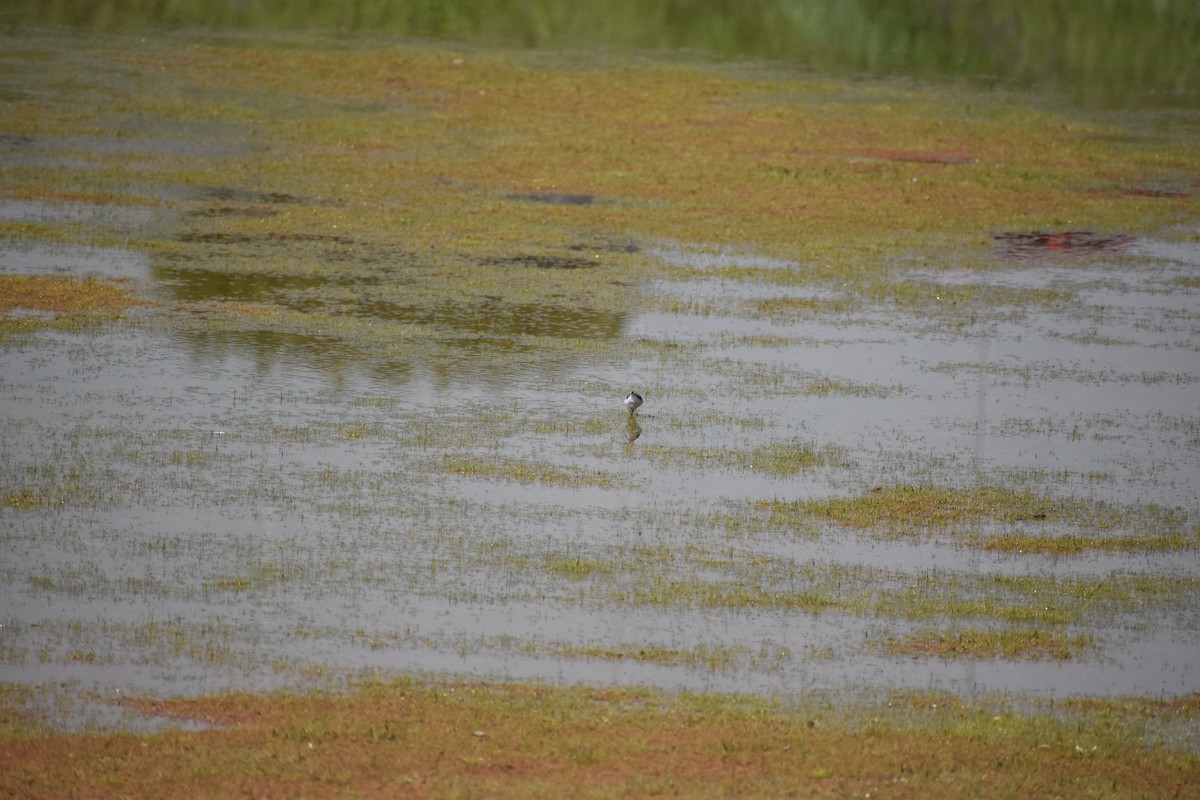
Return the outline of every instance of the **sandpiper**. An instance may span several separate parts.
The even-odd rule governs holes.
[[[637,392],[630,392],[623,402],[627,409],[632,416],[643,403],[643,398]]]

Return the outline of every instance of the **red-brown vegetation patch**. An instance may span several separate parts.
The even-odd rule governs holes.
[[[1085,796],[1098,791],[1109,797],[1173,796],[1200,780],[1200,755],[1128,747],[1122,731],[1098,725],[1095,732],[1046,717],[995,715],[974,709],[970,702],[942,704],[936,719],[901,705],[882,707],[851,723],[749,699],[663,695],[647,691],[480,685],[431,686],[403,683],[345,694],[234,695],[199,699],[136,702],[148,711],[211,721],[219,726],[201,731],[173,730],[155,734],[10,732],[0,738],[0,795],[25,798],[206,796],[305,797],[618,797],[641,796],[718,797],[836,797],[884,794],[895,797],[972,797]]]
[[[1074,231],[1050,231],[1008,232],[996,234],[994,238],[999,244],[1006,258],[1019,261],[1056,256],[1083,255],[1092,255],[1105,252],[1120,252],[1136,241],[1135,237],[1121,234],[1107,235],[1088,231],[1078,230]]]
[[[55,316],[77,314],[114,313],[140,303],[125,287],[114,281],[69,276],[16,274],[0,276],[0,314],[9,314],[18,309],[41,311]]]

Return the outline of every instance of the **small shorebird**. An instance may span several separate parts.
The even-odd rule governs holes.
[[[632,416],[643,403],[643,398],[635,392],[631,391],[624,401],[624,404],[630,412]]]

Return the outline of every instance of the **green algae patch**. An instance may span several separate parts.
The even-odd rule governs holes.
[[[477,477],[573,488],[593,487],[600,488],[616,488],[628,484],[618,474],[602,470],[587,470],[575,467],[560,467],[532,460],[500,457],[456,456],[447,454],[442,458],[441,469],[448,473]]]
[[[216,578],[210,583],[213,588],[233,591],[262,590],[284,582],[303,580],[305,576],[303,570],[294,565],[274,562],[255,565],[243,575]],[[206,591],[210,585],[208,581],[204,585]]]
[[[1151,505],[1122,507],[1076,499],[1060,499],[1024,491],[996,488],[953,489],[948,487],[901,485],[874,489],[858,496],[806,501],[761,500],[751,517],[757,526],[810,530],[816,521],[832,522],[845,527],[897,533],[950,532],[960,544],[998,552],[1071,556],[1089,552],[1129,552],[1191,549],[1200,543],[1195,526],[1188,527],[1184,511]]]
[[[830,445],[819,446],[797,441],[781,441],[767,444],[752,450],[741,450],[718,448],[686,448],[659,446],[649,446],[643,449],[647,456],[663,465],[681,462],[708,468],[734,468],[781,476],[792,475],[823,467],[845,467],[851,462],[843,448]]]
[[[347,693],[234,694],[195,698],[123,700],[123,708],[209,727],[200,730],[168,729],[155,733],[101,732],[57,733],[31,723],[0,728],[0,793],[31,798],[87,795],[93,797],[166,796],[181,790],[202,796],[299,795],[375,797],[416,796],[560,797],[568,794],[596,798],[668,795],[694,797],[875,796],[897,793],[949,798],[1101,795],[1116,798],[1176,796],[1198,782],[1200,766],[1195,750],[1169,740],[1152,747],[1129,747],[1169,728],[1172,708],[1139,708],[1136,713],[1075,703],[1066,714],[1028,710],[1010,700],[911,693],[847,703],[819,695],[802,695],[789,704],[729,696],[610,688],[476,683],[430,684],[407,679],[359,687]],[[22,697],[10,692],[0,698],[6,712],[22,713]]]
[[[1158,534],[1135,534],[1114,536],[1056,535],[1042,535],[1010,533],[991,537],[980,537],[979,544],[983,549],[1011,553],[1034,553],[1069,556],[1089,552],[1173,551],[1194,548],[1200,543],[1200,532],[1194,529],[1190,532],[1175,531]]]
[[[857,497],[812,501],[802,504],[806,512],[847,526],[863,528],[879,525],[946,525],[950,523],[985,517],[1011,522],[1029,520],[1062,519],[1067,513],[1061,504],[1049,498],[1001,489],[976,489],[958,490],[938,487],[898,486],[879,489]]]
[[[1081,521],[1084,504],[1073,501],[1060,501],[1030,493],[997,488],[962,489],[934,486],[899,485],[890,487],[877,487],[860,495],[813,500],[788,500],[777,498],[755,502],[747,515],[747,523],[753,528],[780,528],[798,531],[811,531],[817,523],[834,523],[845,527],[898,532],[925,531],[987,521],[1014,523],[1053,521]],[[1110,527],[1115,523],[1110,517],[1094,512],[1085,519]]]
[[[1071,636],[1061,631],[1032,627],[1002,629],[968,628],[945,631],[935,630],[918,631],[899,638],[888,639],[883,649],[892,655],[918,657],[1026,660],[1046,660],[1063,661],[1079,658],[1093,643],[1092,637],[1082,634]]]
[[[701,666],[711,671],[728,670],[747,655],[741,647],[722,645],[709,646],[701,644],[685,649],[652,644],[607,646],[593,645],[554,645],[543,648],[534,648],[533,652],[542,651],[559,658],[611,661],[626,661],[695,666]]]

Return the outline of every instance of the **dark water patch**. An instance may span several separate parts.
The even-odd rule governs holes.
[[[285,192],[263,192],[228,186],[194,186],[187,193],[193,199],[243,203],[276,205],[283,204],[305,204],[313,201]]]
[[[143,136],[128,131],[119,135],[33,136],[18,134],[4,134],[0,141],[0,147],[9,148],[8,153],[15,162],[27,167],[42,167],[53,170],[70,169],[106,169],[116,156],[125,168],[151,173],[161,167],[161,156],[205,157],[221,157],[245,154],[247,147],[235,140],[221,141],[210,132],[181,130],[159,135],[155,131]]]
[[[548,192],[537,192],[522,194],[509,194],[507,199],[557,205],[590,205],[594,199],[593,195],[578,193]]]
[[[570,245],[567,249],[577,252],[594,252],[625,253],[629,254],[641,252],[641,246],[634,242],[630,241],[618,242],[577,243]]]
[[[252,234],[229,232],[215,232],[213,233],[183,233],[178,236],[178,240],[182,242],[225,245],[244,244],[268,240],[264,234]]]
[[[1193,197],[1200,186],[1200,178],[1176,174],[1166,174],[1127,182],[1123,181],[1114,186],[1101,187],[1100,191],[1126,196],[1171,199],[1185,199]]]
[[[214,231],[186,231],[177,235],[175,241],[200,246],[199,254],[185,253],[176,257],[182,260],[196,259],[205,260],[217,257],[244,257],[274,261],[302,259],[357,268],[370,266],[371,270],[392,270],[398,265],[411,264],[412,253],[391,243],[356,238],[339,234],[300,232],[270,232]]]
[[[322,198],[306,197],[280,191],[263,191],[231,186],[196,184],[157,184],[152,188],[165,198],[185,202],[233,203],[251,205],[305,205],[322,203]]]
[[[208,208],[195,210],[188,212],[187,216],[194,217],[233,217],[264,218],[278,215],[280,211],[270,206],[254,206],[246,207],[224,206],[216,206]]]
[[[289,243],[293,242],[310,243],[331,243],[343,245],[352,245],[356,243],[352,238],[338,235],[302,233],[280,233],[274,232],[259,234],[252,234],[233,232],[214,232],[212,233],[183,233],[178,237],[179,241],[218,244],[243,244],[263,242],[268,243]]]
[[[1034,231],[1030,232],[1004,232],[993,236],[1005,258],[1018,261],[1026,261],[1061,256],[1084,256],[1123,251],[1136,242],[1136,237],[1122,234],[1105,235],[1089,231]]]
[[[285,192],[260,192],[232,187],[212,186],[191,187],[180,199],[208,201],[214,201],[219,204],[187,212],[188,217],[217,217],[240,216],[255,218],[275,216],[280,212],[275,206],[308,204],[313,201]]]
[[[561,269],[568,270],[589,268],[599,265],[598,260],[572,257],[530,254],[521,254],[507,257],[491,257],[482,259],[482,263],[495,266],[508,267],[506,266],[527,267],[541,269]]]

